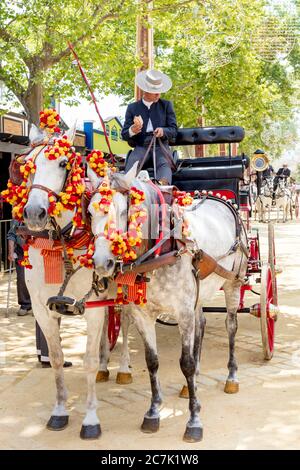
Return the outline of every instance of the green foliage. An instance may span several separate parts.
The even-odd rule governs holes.
[[[284,150],[293,146],[297,132],[294,123],[294,114],[298,107],[300,95],[300,50],[298,42],[292,43],[289,36],[284,36],[286,25],[293,24],[294,15],[272,0],[154,0],[151,15],[155,33],[155,66],[169,74],[173,81],[173,87],[166,97],[174,101],[179,124],[185,126],[196,126],[200,116],[204,116],[206,125],[243,125],[246,130],[246,137],[240,149],[251,154],[255,148],[262,147],[274,158],[278,157]],[[140,63],[136,55],[136,19],[138,14],[148,11],[149,1],[138,2],[134,0],[73,0],[1,0],[0,5],[0,78],[6,85],[11,99],[13,94],[22,103],[32,120],[36,119],[36,112],[43,99],[47,103],[53,95],[74,104],[75,96],[89,98],[87,89],[76,67],[72,66],[72,59],[66,43],[70,40],[74,45],[93,88],[106,94],[113,93],[123,97],[125,103],[133,99],[135,69]],[[287,48],[288,53],[279,60],[272,56],[274,43],[281,53]]]

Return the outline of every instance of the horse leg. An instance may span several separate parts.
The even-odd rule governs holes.
[[[228,335],[229,339],[229,360],[227,365],[229,372],[224,389],[225,393],[237,393],[239,390],[239,383],[237,377],[237,372],[238,368],[237,363],[235,356],[235,338],[238,327],[237,312],[239,304],[240,296],[240,283],[235,282],[231,283],[226,282],[223,287],[225,295],[226,302],[227,314],[225,322]]]
[[[149,374],[152,395],[151,400],[151,404],[149,409],[144,416],[143,422],[141,426],[141,430],[146,433],[153,433],[159,431],[160,419],[160,414],[159,409],[162,402],[162,397],[160,385],[157,372],[158,371],[159,363],[157,351],[155,324],[155,319],[151,318],[146,312],[140,310],[135,313],[133,313],[136,326],[143,340],[145,349],[145,357]]]
[[[105,315],[100,344],[100,360],[99,371],[97,372],[96,381],[97,383],[101,382],[105,382],[109,380],[109,371],[107,367],[109,361],[110,353],[110,347],[108,339],[108,309],[105,309]]]
[[[200,362],[201,358],[202,346],[204,335],[206,323],[206,318],[203,311],[203,307],[202,306],[198,308],[198,328],[197,325],[196,324],[195,331],[195,335],[194,354],[194,358],[196,361],[196,375],[198,376],[200,373]],[[196,348],[197,342],[199,343],[198,345],[198,349]],[[199,331],[196,329],[199,328]],[[197,315],[196,318],[197,320]]]
[[[187,319],[187,312],[179,318],[179,328],[181,336],[182,350],[180,361],[180,365],[182,372],[186,379],[189,395],[189,403],[190,417],[187,423],[185,432],[183,438],[184,441],[191,442],[198,442],[202,440],[203,434],[203,429],[199,414],[200,414],[200,404],[196,396],[196,388],[195,381],[197,364],[199,356],[200,340],[201,333],[200,324],[196,326],[194,311],[191,311]]]
[[[200,365],[202,346],[206,322],[206,318],[205,318],[202,305],[195,310],[195,329],[194,352],[194,358],[196,365],[196,376],[200,376]],[[189,394],[188,387],[184,384],[178,397],[183,398],[189,398]]]
[[[98,403],[96,395],[96,377],[99,366],[99,350],[101,334],[103,329],[105,311],[102,309],[96,308],[98,309],[90,309],[86,315],[87,325],[87,339],[86,352],[84,360],[84,364],[87,374],[88,393],[87,394],[87,405],[86,414],[83,421],[80,433],[80,437],[83,439],[96,439],[100,437],[101,433],[100,423],[97,414],[97,409]]]
[[[120,385],[132,383],[132,376],[130,368],[130,357],[128,345],[128,334],[130,323],[130,317],[129,313],[124,308],[121,315],[122,340],[122,347],[120,363],[119,372],[118,370],[116,381]]]
[[[63,430],[68,425],[69,415],[65,407],[67,396],[67,391],[65,386],[63,369],[64,359],[60,338],[58,319],[53,316],[47,309],[44,304],[36,303],[32,295],[33,312],[34,310],[36,319],[43,332],[46,339],[49,351],[49,357],[53,372],[54,372],[57,393],[56,394],[56,403],[54,407],[50,418],[47,424],[47,429],[56,431]]]

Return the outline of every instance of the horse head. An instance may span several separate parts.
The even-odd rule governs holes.
[[[68,160],[67,156],[56,154],[54,159],[46,158],[45,153],[54,145],[55,141],[53,138],[49,141],[45,132],[33,125],[29,134],[30,142],[33,148],[28,155],[24,158],[24,163],[32,160],[35,166],[35,171],[28,182],[29,189],[28,200],[25,206],[23,215],[25,223],[31,231],[40,231],[44,229],[48,221],[48,214],[51,197],[57,201],[58,195],[63,189],[66,182],[69,170]],[[75,132],[75,125],[65,133],[69,142],[73,143]]]
[[[87,173],[94,189],[92,195],[88,209],[91,216],[91,226],[93,234],[95,238],[95,249],[93,258],[96,271],[102,277],[108,277],[112,276],[115,270],[118,254],[122,252],[122,234],[127,233],[129,198],[129,193],[136,177],[137,169],[137,163],[126,174],[118,173],[109,173],[103,178],[99,178],[90,167]],[[120,250],[117,249],[117,243],[120,243]],[[112,250],[112,244],[116,246]],[[111,242],[114,237],[115,242]]]

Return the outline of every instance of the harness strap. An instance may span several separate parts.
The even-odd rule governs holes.
[[[123,268],[123,271],[130,270],[134,269],[139,266],[148,258],[159,248],[163,245],[163,243],[169,239],[170,237],[174,235],[179,225],[182,221],[181,219],[180,219],[177,224],[173,227],[173,229],[169,231],[167,235],[161,239],[161,240],[145,253],[138,258],[135,262],[129,265],[125,265]]]
[[[30,188],[30,192],[33,189],[38,189],[42,190],[46,192],[50,195],[52,195],[58,199],[59,197],[59,195],[52,190],[42,185],[38,184],[32,184]]]
[[[164,233],[165,229],[166,211],[166,203],[163,195],[159,187],[156,185],[150,180],[147,183],[155,190],[158,196],[160,204],[161,212],[161,228],[158,240],[154,247],[155,249],[156,247],[155,254],[159,255],[161,251],[161,247],[158,247],[158,243],[162,240]]]

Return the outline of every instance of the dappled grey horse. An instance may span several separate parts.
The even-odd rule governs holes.
[[[190,233],[188,243],[189,248],[174,265],[161,267],[146,275],[151,279],[147,286],[147,304],[143,307],[131,304],[130,313],[143,340],[145,349],[145,356],[150,378],[152,395],[150,407],[145,415],[141,428],[144,432],[156,432],[159,428],[160,415],[159,410],[162,400],[161,390],[157,372],[159,364],[157,350],[155,327],[155,321],[159,314],[168,314],[177,319],[182,343],[180,366],[187,383],[189,398],[190,415],[184,435],[184,441],[195,442],[201,440],[203,432],[200,417],[200,404],[196,396],[195,377],[202,344],[205,324],[202,305],[209,300],[222,288],[225,294],[227,312],[226,323],[229,339],[229,357],[228,366],[229,372],[225,387],[227,393],[238,392],[237,365],[235,354],[235,337],[237,329],[237,310],[239,305],[240,287],[247,269],[247,256],[241,246],[246,246],[246,238],[242,229],[239,240],[237,240],[237,219],[226,203],[207,198],[200,203],[196,199],[191,206],[185,208],[183,218],[188,225]],[[134,186],[143,191],[145,195],[143,206],[149,217],[152,212],[151,205],[155,199],[155,190],[148,183],[148,172],[142,172],[136,177],[137,165],[126,174],[117,173],[110,176],[111,187],[116,189],[108,214],[104,214],[95,210],[94,203],[99,202],[101,197],[98,192],[93,195],[89,208],[92,218],[92,230],[95,236],[95,246],[94,263],[99,276],[112,279],[116,271],[117,259],[112,253],[110,243],[104,233],[112,213],[118,216],[116,230],[126,233],[128,221],[128,196],[130,188]],[[226,280],[214,272],[199,283],[199,292],[193,270],[193,255],[202,250],[207,254],[216,259],[221,267],[235,274]],[[94,186],[101,185],[101,180],[94,174],[90,174]],[[151,224],[148,224],[146,238],[151,239],[150,228]]]

